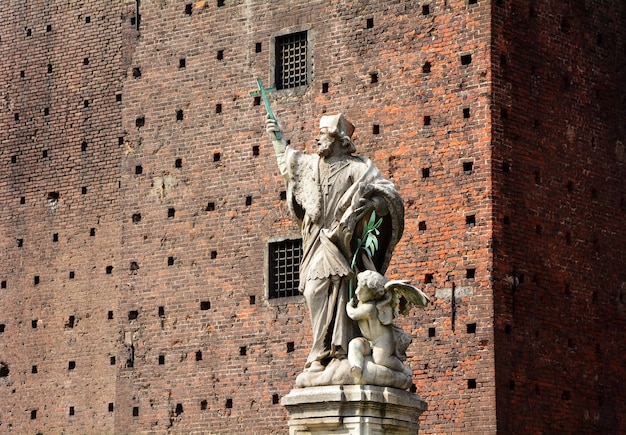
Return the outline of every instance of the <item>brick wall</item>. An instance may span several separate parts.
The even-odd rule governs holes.
[[[311,43],[311,79],[308,87],[274,93],[271,101],[293,145],[309,151],[320,115],[342,112],[356,125],[356,144],[397,186],[406,203],[406,230],[387,275],[411,279],[435,300],[432,306],[401,320],[415,340],[408,352],[416,390],[430,405],[422,420],[422,433],[487,432],[503,431],[566,430],[585,419],[591,430],[619,428],[618,362],[607,357],[619,346],[619,333],[623,328],[622,273],[616,265],[624,264],[623,252],[610,241],[623,239],[622,131],[614,127],[623,116],[623,73],[618,70],[624,25],[616,18],[605,31],[599,22],[609,14],[605,2],[593,2],[593,11],[570,10],[565,5],[519,7],[497,1],[403,2],[251,2],[227,1],[95,2],[0,6],[3,99],[2,178],[2,245],[7,257],[0,269],[0,364],[0,387],[9,399],[0,406],[0,428],[19,432],[71,430],[90,432],[191,431],[285,433],[287,414],[278,402],[292,388],[310,346],[309,319],[301,297],[269,301],[265,295],[265,251],[269,240],[299,235],[280,196],[284,189],[263,125],[264,111],[249,94],[258,76],[270,85],[271,39],[279,34],[307,30]],[[596,31],[579,36],[585,15]],[[585,362],[593,356],[597,370],[588,375]],[[581,401],[593,389],[597,407]],[[562,154],[578,156],[565,163]],[[511,409],[528,410],[519,417]]]
[[[11,2],[0,4],[0,80],[2,92],[0,163],[2,248],[3,260],[0,269],[0,363],[5,370],[0,376],[0,432],[30,433],[45,432],[113,432],[113,413],[108,411],[108,403],[114,403],[117,366],[117,344],[120,334],[115,320],[108,320],[108,311],[117,312],[120,280],[106,273],[106,265],[120,266],[120,166],[123,153],[117,138],[122,135],[121,106],[115,95],[121,92],[126,70],[124,59],[134,43],[124,19],[134,10],[118,1],[116,5],[94,2]]]
[[[616,2],[558,2],[496,2],[493,8],[494,32],[493,54],[495,103],[493,108],[494,132],[494,199],[495,313],[498,428],[505,433],[616,433],[625,431],[625,399],[621,381],[624,377],[624,331],[626,324],[624,225],[626,193],[624,186],[625,45],[624,36],[626,9]]]
[[[309,150],[319,115],[341,111],[357,126],[357,144],[399,187],[407,204],[407,230],[389,272],[391,276],[411,278],[433,296],[439,290],[434,306],[403,321],[415,338],[410,361],[416,372],[416,388],[431,404],[423,422],[425,432],[494,428],[494,407],[491,321],[488,182],[490,167],[488,120],[489,85],[488,6],[458,2],[445,8],[434,4],[427,10],[415,3],[384,4],[352,3],[329,8],[320,4],[280,5],[229,3],[222,7],[202,2],[191,5],[171,2],[160,6],[146,4],[142,9],[140,36],[131,67],[138,77],[129,77],[124,88],[125,155],[122,166],[122,236],[120,316],[136,310],[137,318],[122,326],[128,343],[119,353],[134,351],[133,368],[121,367],[117,385],[116,420],[118,427],[200,429],[207,426],[217,432],[242,430],[260,421],[268,431],[284,431],[286,414],[277,401],[290,390],[302,366],[310,343],[308,315],[299,297],[284,301],[267,301],[263,277],[265,248],[271,237],[298,235],[279,196],[284,189],[263,126],[264,111],[249,95],[257,76],[268,82],[271,37],[286,31],[309,30],[312,43],[312,80],[305,92],[282,91],[272,96],[274,107],[292,143]],[[449,293],[454,285],[457,297],[454,309]]]

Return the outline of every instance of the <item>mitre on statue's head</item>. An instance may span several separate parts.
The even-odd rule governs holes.
[[[355,129],[354,125],[347,120],[341,113],[337,115],[327,116],[322,116],[320,120],[320,130],[327,128],[331,132],[341,133],[351,138],[353,133]]]

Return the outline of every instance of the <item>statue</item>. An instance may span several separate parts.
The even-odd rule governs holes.
[[[373,270],[384,273],[389,263],[394,248],[403,233],[403,203],[392,183],[384,179],[370,160],[353,155],[355,147],[351,137],[355,128],[342,114],[331,116],[323,116],[320,121],[320,132],[316,138],[317,154],[306,154],[287,145],[282,137],[282,129],[277,121],[271,118],[266,121],[266,128],[273,141],[279,168],[287,184],[287,201],[291,212],[301,229],[303,240],[303,255],[300,268],[300,287],[310,312],[313,334],[313,345],[306,362],[305,371],[296,383],[315,384],[355,383],[348,366],[345,370],[335,367],[348,357],[348,343],[360,333],[354,322],[349,318],[345,308],[351,298],[350,283],[356,271]],[[363,231],[373,217],[380,218],[375,229],[377,249],[359,249],[359,241],[363,239]]]
[[[348,351],[348,359],[350,363],[350,371],[356,382],[360,384],[364,376],[364,370],[371,372],[377,371],[379,366],[385,367],[395,372],[403,373],[406,377],[406,384],[410,385],[413,371],[402,363],[406,358],[405,351],[413,339],[399,327],[393,324],[393,320],[400,314],[406,314],[411,304],[424,306],[429,302],[429,298],[418,289],[412,286],[406,281],[388,280],[378,272],[366,270],[358,274],[358,284],[353,300],[347,304],[346,309],[348,316],[357,322],[362,336],[354,338],[350,341]],[[373,378],[376,383],[376,376],[368,376]]]
[[[300,264],[300,290],[303,294],[310,313],[313,341],[303,372],[296,378],[296,386],[301,387],[324,385],[371,384],[405,389],[411,385],[411,377],[400,359],[410,341],[396,349],[397,337],[407,338],[407,334],[400,335],[391,323],[395,317],[399,299],[398,294],[413,296],[415,292],[391,290],[402,287],[397,280],[393,286],[382,286],[390,291],[390,301],[378,316],[361,316],[360,311],[366,309],[367,301],[358,302],[354,297],[355,279],[358,272],[367,270],[375,272],[382,281],[394,248],[402,236],[404,225],[404,210],[402,201],[393,184],[384,178],[369,159],[353,155],[357,150],[351,138],[355,128],[342,114],[321,117],[316,141],[317,154],[306,154],[288,145],[283,138],[283,130],[273,114],[266,93],[275,89],[264,89],[260,79],[256,79],[259,90],[249,95],[262,97],[267,112],[266,129],[273,143],[279,169],[287,184],[287,203],[292,215],[300,227],[303,241],[303,254]],[[363,282],[359,294],[372,287]],[[347,305],[355,303],[355,311],[347,311]],[[349,346],[353,346],[351,358],[348,353]],[[389,333],[395,330],[393,337]]]

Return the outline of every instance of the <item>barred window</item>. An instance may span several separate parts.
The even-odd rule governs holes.
[[[275,53],[276,57],[275,74],[276,89],[284,89],[297,87],[307,84],[308,77],[307,64],[307,31],[277,37],[275,41]]]
[[[269,298],[279,298],[299,295],[299,268],[302,255],[302,239],[288,239],[276,242],[270,242],[268,246],[269,250]]]

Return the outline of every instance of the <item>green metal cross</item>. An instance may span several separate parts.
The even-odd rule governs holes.
[[[276,91],[276,88],[264,88],[261,79],[257,78],[257,85],[259,90],[250,93],[250,96],[261,96],[266,110],[268,115],[272,120],[276,120],[271,108],[269,101],[267,97],[267,92],[271,92]],[[274,133],[277,140],[282,140],[282,134],[278,131],[274,132]]]

